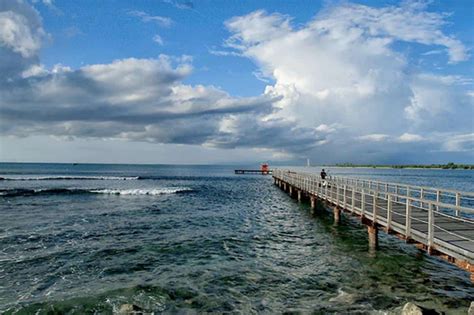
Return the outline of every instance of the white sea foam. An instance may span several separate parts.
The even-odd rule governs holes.
[[[191,191],[191,189],[186,187],[178,187],[174,188],[166,188],[144,189],[107,189],[91,190],[92,193],[108,194],[123,195],[155,195],[172,194],[182,192]]]
[[[193,190],[186,187],[172,187],[168,188],[163,188],[137,189],[81,189],[59,188],[28,189],[12,189],[0,190],[0,197],[32,196],[41,194],[42,195],[48,195],[50,194],[59,195],[66,194],[64,195],[75,194],[97,194],[120,195],[157,195],[172,194],[184,192],[189,192]]]
[[[348,304],[354,304],[357,298],[355,294],[351,294],[344,291],[340,288],[338,290],[338,295],[335,297],[334,297],[329,300],[331,302],[343,303]]]

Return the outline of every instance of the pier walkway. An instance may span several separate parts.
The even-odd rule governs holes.
[[[378,242],[378,233],[379,227],[387,233],[394,234],[408,242],[416,244],[418,248],[425,250],[431,255],[436,255],[470,272],[472,281],[474,282],[474,193],[374,181],[361,179],[338,177],[332,176],[324,181],[316,174],[298,172],[276,169],[273,173],[274,183],[300,201],[306,199],[310,201],[312,212],[316,207],[317,200],[327,203],[334,211],[334,219],[336,224],[340,222],[341,211],[357,216],[368,226],[369,240],[369,247],[376,249]]]

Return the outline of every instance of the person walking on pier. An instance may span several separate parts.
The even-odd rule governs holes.
[[[324,169],[323,168],[320,174],[322,180],[326,180],[325,179],[327,175]]]
[[[322,181],[322,185],[324,188],[327,184],[326,180],[325,180],[327,175],[324,169],[323,168],[320,174]]]

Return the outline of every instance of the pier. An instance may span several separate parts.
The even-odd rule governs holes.
[[[238,169],[234,170],[234,173],[237,174],[255,174],[268,175],[272,174],[272,170],[269,167],[268,163],[264,163],[260,165],[260,169]]]
[[[268,175],[272,174],[272,170],[265,170],[247,169],[237,169],[233,171],[235,172],[233,173],[238,174],[255,174]]]
[[[273,172],[274,183],[300,202],[309,201],[313,215],[315,213],[317,201],[322,202],[333,211],[335,224],[340,224],[342,211],[358,218],[367,227],[370,250],[376,250],[378,243],[378,235],[379,231],[395,235],[408,243],[412,243],[429,254],[438,256],[470,273],[470,278],[474,283],[474,192],[465,192],[360,179],[331,176],[329,179],[323,180],[315,174],[276,169]]]

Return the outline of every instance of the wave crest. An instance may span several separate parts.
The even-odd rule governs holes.
[[[154,195],[171,194],[191,191],[191,188],[187,188],[183,187],[185,188],[169,188],[147,189],[127,189],[123,190],[117,189],[109,189],[91,190],[92,193],[108,194],[121,195]]]
[[[192,188],[182,187],[172,187],[168,188],[164,187],[164,188],[136,189],[76,189],[62,188],[40,189],[0,189],[0,197],[34,196],[43,195],[62,195],[85,194],[97,194],[120,195],[158,195],[182,193],[187,192],[191,192]]]

